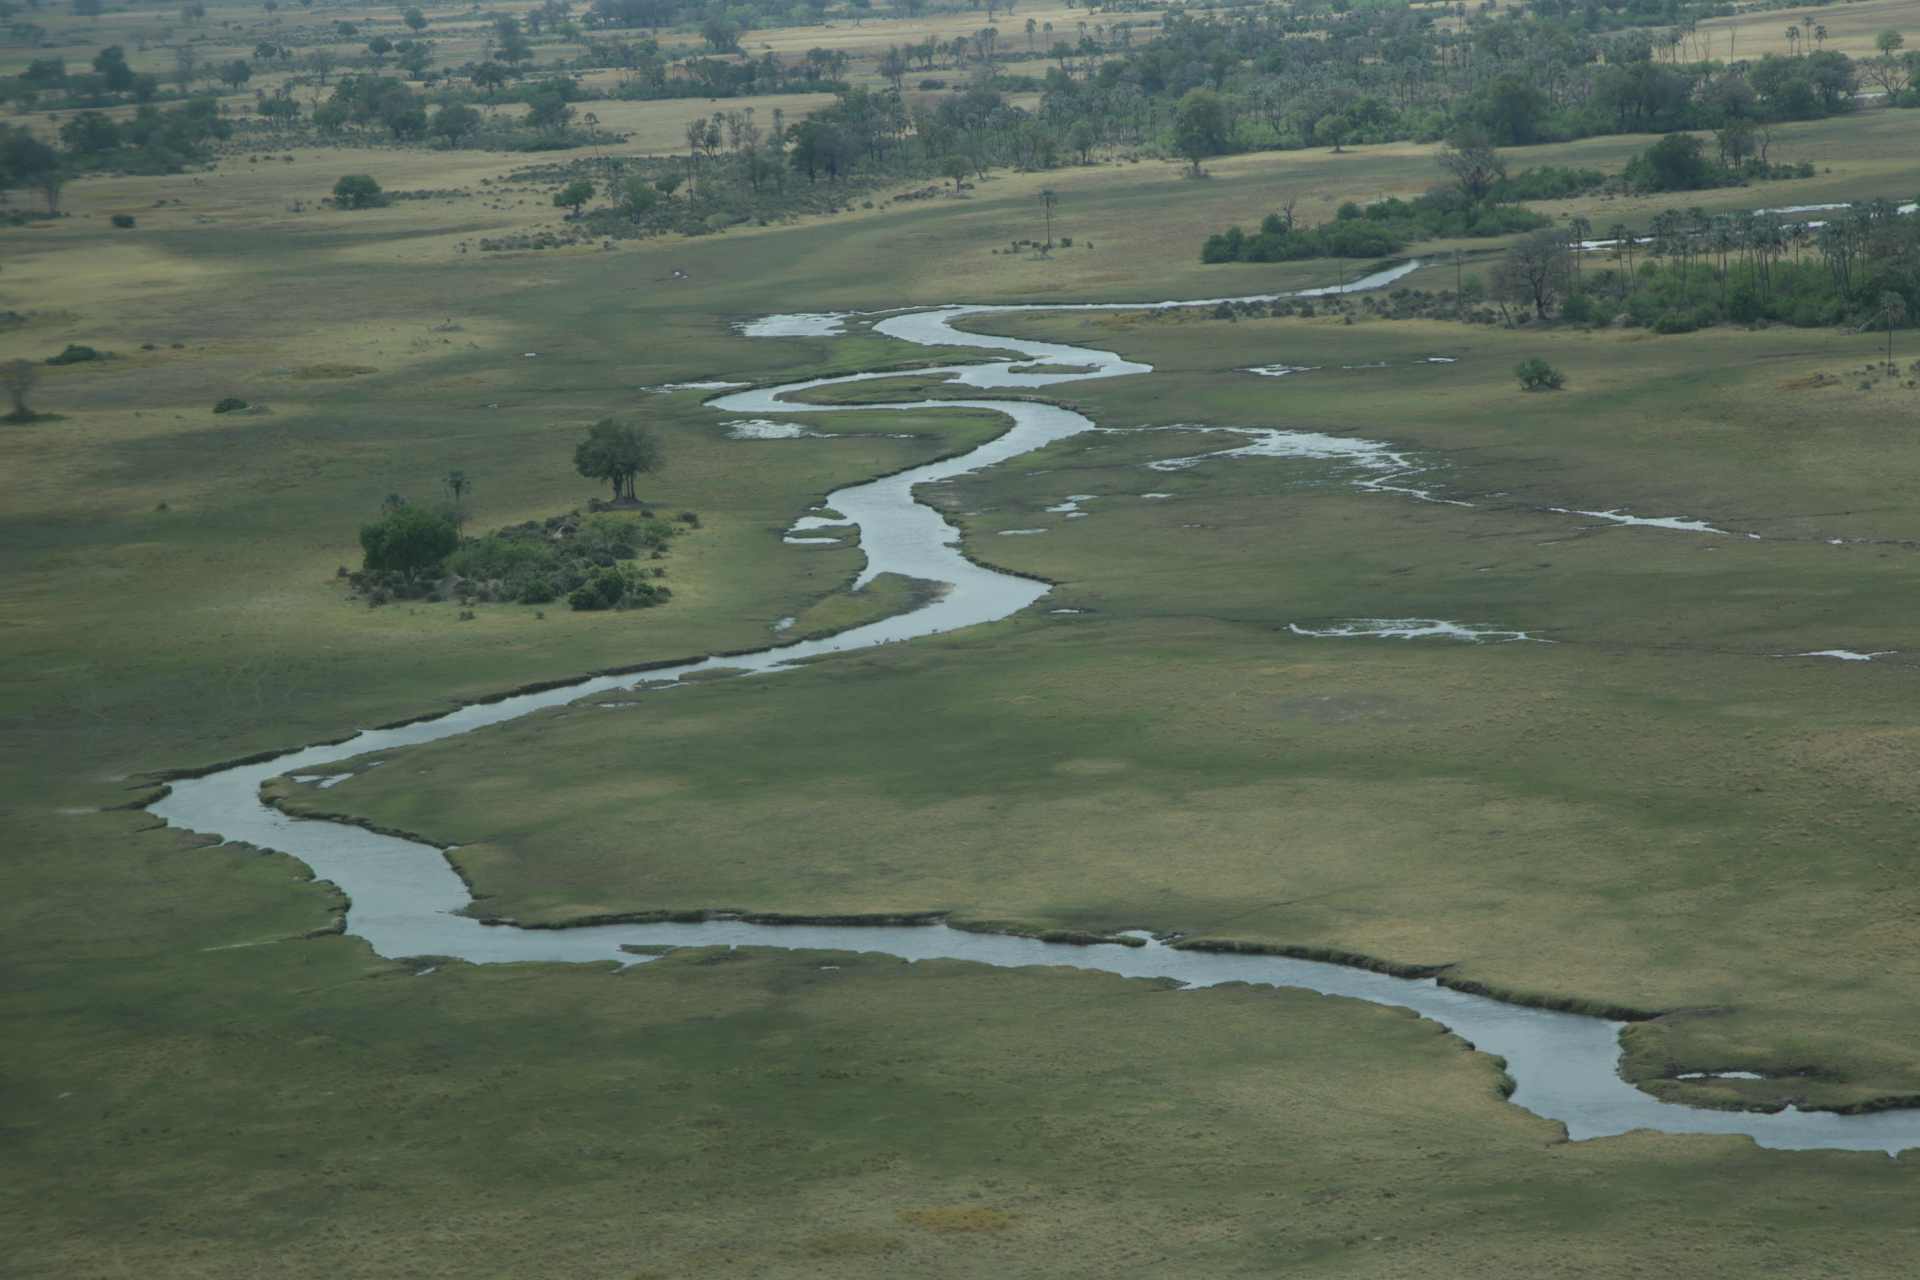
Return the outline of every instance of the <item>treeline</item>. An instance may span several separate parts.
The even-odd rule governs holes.
[[[1594,268],[1578,243],[1596,230],[1578,219],[1564,229],[1540,230],[1521,236],[1493,267],[1485,283],[1466,275],[1462,294],[1498,304],[1511,320],[1559,318],[1579,323],[1647,326],[1660,333],[1682,333],[1717,323],[1784,323],[1801,327],[1903,325],[1920,316],[1920,218],[1902,214],[1890,199],[1858,203],[1817,220],[1793,219],[1762,211],[1711,215],[1698,208],[1657,214],[1643,235],[1619,223],[1603,231],[1617,265]]]
[[[42,193],[48,215],[57,214],[61,190],[68,179],[80,173],[107,171],[165,173],[209,159],[208,141],[231,136],[233,125],[219,114],[217,100],[204,97],[167,110],[153,104],[140,104],[131,118],[117,121],[98,111],[82,112],[65,119],[58,128],[59,149],[24,130],[0,123],[0,191],[29,187]]]

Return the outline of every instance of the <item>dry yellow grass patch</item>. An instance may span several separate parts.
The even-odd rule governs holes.
[[[905,1210],[899,1214],[901,1220],[924,1231],[949,1235],[984,1234],[1007,1230],[1019,1220],[1016,1216],[986,1207],[962,1207],[957,1208]]]

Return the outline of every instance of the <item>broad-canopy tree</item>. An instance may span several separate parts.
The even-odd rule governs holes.
[[[374,207],[384,203],[384,193],[375,179],[368,174],[342,176],[333,187],[333,196],[337,207],[349,209],[362,209]]]
[[[363,567],[370,570],[399,570],[411,578],[415,572],[436,564],[459,547],[459,534],[451,522],[420,507],[400,506],[382,520],[361,526],[358,536],[365,555]]]
[[[648,428],[607,418],[593,425],[587,438],[576,447],[574,461],[577,471],[587,478],[607,481],[612,487],[616,501],[622,498],[635,500],[634,481],[638,474],[655,472],[664,462],[657,438]]]

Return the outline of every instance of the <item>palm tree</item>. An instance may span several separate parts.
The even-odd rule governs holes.
[[[443,476],[443,488],[449,504],[449,516],[457,531],[463,526],[466,512],[462,504],[464,498],[472,491],[472,482],[468,472],[462,468],[452,468]]]
[[[1890,372],[1894,369],[1891,354],[1891,342],[1893,327],[1904,315],[1906,307],[1905,300],[1899,293],[1888,291],[1882,293],[1875,313],[1885,321],[1887,336],[1887,366]]]
[[[1576,270],[1576,292],[1581,287],[1581,265],[1585,240],[1592,235],[1592,224],[1585,216],[1575,216],[1568,222],[1568,231],[1572,243],[1573,259]]]
[[[1055,190],[1048,188],[1042,190],[1039,194],[1039,198],[1043,206],[1044,215],[1046,220],[1046,250],[1050,250],[1054,246],[1051,237],[1051,214],[1059,202],[1059,196]]]
[[[1608,233],[1614,244],[1616,257],[1624,254],[1627,265],[1626,272],[1630,289],[1634,282],[1633,275],[1632,254],[1635,244],[1634,235],[1624,222],[1617,222],[1610,227]]]
[[[1785,35],[1790,45],[1790,52],[1796,51],[1800,33],[1797,26],[1790,25],[1785,31]]]

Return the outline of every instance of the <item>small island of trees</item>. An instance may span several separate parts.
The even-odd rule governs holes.
[[[437,508],[415,506],[400,492],[386,495],[381,518],[359,528],[364,563],[358,571],[341,570],[355,594],[374,607],[401,599],[430,602],[547,604],[563,598],[574,611],[623,610],[656,606],[671,598],[663,567],[639,563],[664,559],[673,538],[699,525],[698,515],[687,510],[668,520],[643,507],[634,494],[634,477],[657,470],[663,463],[658,442],[647,428],[606,419],[596,424],[575,452],[576,469],[589,478],[608,480],[615,492],[614,503],[595,502],[587,516],[578,511],[492,530],[479,537],[464,537],[459,529],[467,514],[462,502],[472,490],[473,480],[462,468],[448,472],[442,483],[447,500]]]

